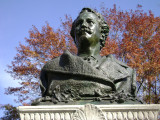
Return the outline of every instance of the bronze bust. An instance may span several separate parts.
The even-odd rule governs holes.
[[[112,55],[104,56],[100,56],[100,51],[104,44],[109,32],[109,28],[103,17],[100,14],[89,8],[83,8],[76,20],[72,23],[71,35],[73,38],[78,49],[78,53],[77,56],[73,55],[68,51],[65,51],[62,55],[47,62],[44,66],[41,71],[41,85],[42,97],[36,100],[31,104],[34,105],[59,104],[83,104],[87,103],[100,104],[114,104],[121,103],[125,104],[130,103],[141,103],[136,97],[136,75],[135,71],[124,63],[118,60]]]

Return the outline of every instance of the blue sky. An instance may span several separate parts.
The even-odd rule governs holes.
[[[35,25],[39,30],[44,25],[46,21],[52,26],[56,29],[56,28],[60,27],[60,18],[64,19],[64,15],[67,14],[71,15],[71,16],[74,20],[78,14],[83,7],[86,7],[95,8],[99,9],[101,5],[102,5],[107,8],[112,8],[114,3],[115,4],[123,10],[136,9],[137,5],[138,4],[142,5],[145,12],[149,10],[151,10],[156,16],[160,16],[160,0],[0,0],[0,69],[0,104],[8,104],[6,103],[14,104],[14,98],[15,97],[11,96],[4,95],[4,88],[6,88],[9,86],[16,86],[18,85],[18,81],[14,80],[13,79],[9,74],[5,72],[6,66],[11,63],[11,62],[16,54],[16,48],[19,44],[19,42],[26,44],[25,43],[24,37],[28,37],[29,33],[28,32],[32,27],[32,25]],[[2,112],[0,112],[0,117],[2,114]]]

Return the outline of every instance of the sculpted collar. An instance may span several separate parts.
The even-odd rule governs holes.
[[[90,64],[94,66],[98,64],[99,60],[98,62],[98,58],[97,60],[94,56],[90,56],[88,57],[82,57],[83,59],[84,60],[88,62]]]

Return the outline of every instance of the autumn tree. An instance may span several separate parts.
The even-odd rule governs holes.
[[[116,5],[112,9],[108,9],[103,7],[101,8],[101,12],[106,20],[110,27],[110,31],[109,36],[106,40],[105,46],[101,52],[102,55],[113,54],[118,58],[126,63],[130,66],[136,69],[137,73],[137,79],[139,95],[148,103],[160,103],[159,98],[160,86],[160,74],[160,48],[160,18],[155,16],[151,11],[148,13],[143,12],[140,5],[135,11],[131,10],[129,11],[117,10]],[[8,67],[8,72],[12,75],[14,79],[18,79],[20,82],[20,87],[8,87],[6,90],[6,94],[12,94],[17,95],[17,102],[24,104],[29,103],[35,98],[40,96],[39,82],[39,78],[40,70],[45,63],[49,60],[54,58],[62,54],[64,50],[69,49],[74,55],[76,52],[76,48],[70,35],[70,31],[72,23],[72,18],[66,14],[66,20],[62,21],[62,28],[55,30],[47,23],[43,26],[41,32],[34,26],[29,32],[29,38],[25,38],[26,44],[20,44],[17,48],[17,53],[12,62]]]
[[[4,116],[0,118],[2,120],[20,120],[19,117],[16,107],[13,106],[9,104],[5,104],[7,105],[0,105],[0,109],[4,110]]]
[[[149,13],[145,13],[142,9],[142,6],[138,5],[137,10],[133,11],[134,10],[126,11],[117,10],[116,6],[115,5],[113,9],[108,9],[102,8],[102,12],[107,22],[110,26],[110,35],[108,39],[106,41],[106,45],[102,51],[102,54],[105,55],[112,53],[112,54],[116,54],[116,56],[133,68],[135,68],[137,72],[137,79],[139,96],[142,97],[143,100],[148,103],[156,103],[154,104],[160,103],[160,17],[155,17],[153,13],[150,10]]]
[[[39,81],[39,76],[41,67],[42,69],[43,64],[47,61],[60,55],[61,55],[66,48],[67,46],[66,39],[63,32],[60,30],[55,30],[46,23],[46,25],[42,27],[42,29],[40,32],[34,25],[32,29],[32,30],[29,31],[29,38],[25,38],[26,42],[25,46],[20,43],[18,47],[17,48],[17,53],[13,60],[11,65],[9,66],[9,70],[8,72],[12,75],[14,79],[16,79],[20,80],[20,87],[10,87],[6,90],[6,94],[13,94],[18,96],[18,98],[17,102],[19,102],[23,104],[31,102],[34,99],[39,96],[40,96]]]

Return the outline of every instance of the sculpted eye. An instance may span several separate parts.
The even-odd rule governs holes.
[[[94,24],[94,21],[90,19],[89,19],[86,21],[90,24]]]
[[[80,20],[76,22],[76,26],[81,25],[82,24],[82,20]]]

